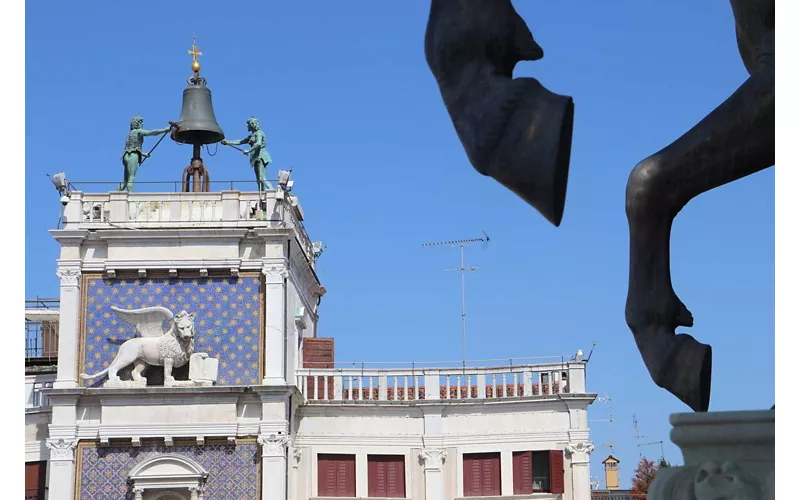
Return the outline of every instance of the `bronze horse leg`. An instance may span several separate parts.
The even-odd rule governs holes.
[[[630,233],[630,268],[626,318],[646,366],[655,383],[670,392],[696,411],[708,411],[711,376],[711,347],[700,343],[688,334],[674,334],[678,326],[693,326],[693,317],[674,292],[670,272],[670,233],[673,219],[689,201],[698,195],[774,165],[775,117],[774,72],[774,3],[757,0],[732,1],[740,50],[750,76],[730,97],[688,132],[667,147],[639,163],[631,172],[626,191],[626,209]]]

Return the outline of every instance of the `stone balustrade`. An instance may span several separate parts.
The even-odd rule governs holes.
[[[441,400],[459,401],[520,398],[561,394],[585,394],[585,362],[567,362],[563,363],[491,367],[396,369],[296,369],[298,386],[309,403],[343,402],[348,401],[380,401],[399,402]]]
[[[233,190],[214,192],[120,192],[86,193],[78,191],[71,192],[62,218],[63,230],[84,229],[94,230],[109,229],[124,229],[139,230],[155,228],[163,229],[210,228],[248,228],[265,227],[294,229],[303,251],[311,258],[313,254],[313,246],[302,224],[304,214],[296,196],[277,189],[264,192],[245,192]]]

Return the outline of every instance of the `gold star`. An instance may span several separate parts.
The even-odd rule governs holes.
[[[224,344],[222,347],[222,349],[225,353],[226,352],[230,349],[229,348],[228,344]]]
[[[250,358],[251,360],[252,354],[250,353],[246,353],[245,355],[245,359],[249,360]]]
[[[89,297],[88,300],[89,303],[93,303],[95,302],[95,298],[93,297]]]
[[[220,343],[222,339],[221,338],[220,336],[216,336],[214,339],[214,342],[219,343]]]
[[[141,280],[139,279],[135,279],[133,282],[134,285],[136,286],[140,286],[141,284]]]
[[[111,291],[112,295],[117,295],[119,293],[119,289],[115,288],[114,287]]]
[[[120,283],[120,285],[124,287],[125,286],[127,286],[127,281],[125,280],[121,280]]]
[[[239,344],[236,346],[237,350],[242,351],[244,348],[244,346],[240,344]]]
[[[96,292],[98,295],[102,295],[103,294],[103,290],[102,288],[98,288],[96,291]]]

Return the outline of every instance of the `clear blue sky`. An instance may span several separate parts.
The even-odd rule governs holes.
[[[624,320],[629,251],[623,192],[631,167],[676,138],[726,98],[747,77],[736,50],[732,15],[727,1],[514,2],[546,53],[542,61],[518,65],[516,75],[536,76],[548,89],[575,97],[576,113],[570,180],[563,226],[554,229],[533,209],[492,180],[476,173],[467,161],[423,56],[423,39],[430,2],[346,1],[220,3],[216,2],[94,2],[91,7],[66,2],[29,2],[26,23],[26,296],[58,296],[57,245],[47,232],[58,222],[58,197],[44,173],[65,170],[72,181],[121,181],[120,155],[131,116],[139,112],[149,129],[178,118],[183,87],[190,72],[191,35],[195,31],[218,120],[230,139],[246,135],[245,120],[253,114],[261,120],[274,161],[269,173],[291,166],[311,237],[329,245],[317,268],[328,292],[321,305],[320,335],[335,337],[338,361],[460,360],[460,297],[458,275],[441,271],[459,265],[457,249],[420,247],[426,241],[478,237],[484,229],[492,239],[487,249],[468,249],[467,263],[481,268],[467,277],[468,358],[479,359],[570,354],[599,342],[589,365],[588,389],[612,397],[616,454],[621,461],[623,484],[627,484],[638,456],[631,416],[637,414],[645,441],[664,440],[668,460],[681,462],[679,451],[669,442],[667,414],[688,409],[650,381]],[[695,199],[677,218],[673,232],[673,279],[677,292],[694,314],[696,326],[689,331],[715,348],[711,410],[764,409],[774,404],[774,173],[771,169]],[[166,140],[142,167],[137,181],[178,180],[191,152]],[[251,179],[251,170],[242,156],[222,147],[216,157],[204,156],[213,179]],[[609,424],[592,421],[592,475],[602,477],[600,461],[608,455]],[[590,410],[590,419],[607,419],[609,407],[596,402]],[[660,453],[655,445],[642,450],[654,460]]]

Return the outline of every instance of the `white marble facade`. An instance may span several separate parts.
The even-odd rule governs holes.
[[[284,204],[268,191],[267,210],[262,218],[252,209],[258,195],[227,190],[220,193],[73,193],[65,211],[66,226],[50,232],[61,245],[57,276],[61,279],[58,366],[45,407],[27,414],[27,459],[47,458],[49,500],[84,499],[80,454],[103,456],[104,450],[157,451],[124,471],[135,499],[204,499],[215,480],[215,465],[185,452],[205,446],[260,447],[256,499],[269,500],[318,498],[318,461],[320,454],[351,455],[355,460],[355,496],[367,498],[370,455],[403,455],[406,498],[442,500],[464,496],[464,454],[499,453],[501,497],[513,496],[513,453],[542,450],[563,453],[564,494],[538,494],[537,498],[590,499],[588,457],[591,450],[586,410],[596,396],[586,392],[585,362],[578,359],[560,366],[520,368],[519,372],[475,371],[456,381],[457,375],[431,370],[402,391],[401,375],[387,371],[354,382],[340,372],[302,368],[302,339],[317,336],[318,307],[324,291],[314,270],[314,247],[301,225],[303,214],[295,197]],[[82,369],[109,354],[87,350],[89,336],[112,336],[114,332],[89,331],[88,315],[94,312],[89,277],[108,280],[151,280],[214,277],[260,276],[258,310],[238,324],[217,324],[213,313],[194,336],[219,352],[219,378],[214,386],[170,387],[92,387],[80,378]],[[250,352],[231,339],[229,352],[222,328],[230,328],[231,338],[248,320],[259,329],[257,338],[264,344]],[[219,382],[230,371],[241,370],[245,350],[258,375],[257,383]],[[308,380],[331,375],[331,392],[320,397],[308,394]],[[157,283],[140,294],[133,287],[113,296],[139,297],[135,307],[143,307]],[[450,388],[451,384],[477,386],[477,392],[466,396]],[[409,396],[421,386],[426,388],[425,400]],[[234,364],[225,356],[241,355]]]

